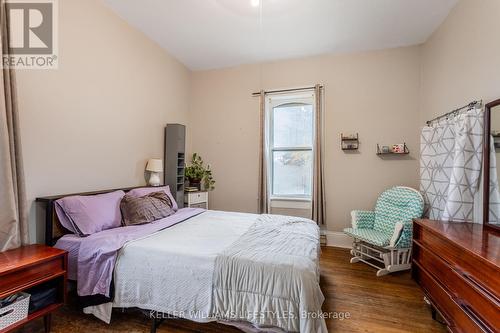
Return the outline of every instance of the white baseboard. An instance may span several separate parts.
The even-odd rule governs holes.
[[[321,230],[322,234],[326,235],[327,239],[327,246],[337,247],[344,248],[351,248],[352,246],[352,238],[342,232],[337,232],[325,230]]]

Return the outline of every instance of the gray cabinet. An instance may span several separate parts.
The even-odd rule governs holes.
[[[170,189],[180,208],[184,207],[184,193],[185,171],[185,136],[186,130],[184,125],[178,124],[167,124],[165,131],[165,154],[164,158],[165,162],[164,183],[170,186]]]

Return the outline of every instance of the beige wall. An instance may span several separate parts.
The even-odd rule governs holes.
[[[500,45],[498,41],[500,29],[500,20],[498,19],[500,11],[500,0],[462,0],[453,10],[447,19],[422,48],[422,72],[421,121],[427,120],[476,99],[482,99],[486,102],[500,98]]]
[[[187,118],[190,72],[158,46],[127,24],[97,0],[59,0],[59,20],[59,69],[52,71],[39,70],[19,71],[18,76],[18,87],[27,190],[30,206],[31,240],[37,233],[40,241],[43,220],[39,219],[40,228],[35,228],[35,205],[32,200],[37,196],[144,184],[144,166],[149,157],[163,157],[163,126],[168,122],[186,123]]]
[[[253,212],[257,210],[258,144],[258,98],[251,97],[251,93],[258,90],[307,86],[322,82],[325,86],[325,158],[327,209],[327,225],[329,230],[339,231],[350,223],[350,210],[355,209],[371,209],[379,193],[388,187],[395,185],[417,186],[418,176],[418,135],[419,121],[418,117],[420,70],[420,47],[409,47],[389,50],[347,55],[329,55],[255,65],[246,65],[228,69],[194,72],[192,78],[192,101],[189,118],[193,151],[201,153],[205,160],[212,164],[217,183],[216,189],[211,195],[211,208],[217,209]],[[376,143],[398,143],[407,141],[412,154],[406,158],[401,156],[385,160],[375,155]],[[359,153],[347,154],[341,151],[339,137],[341,132],[359,132],[361,143]]]
[[[330,55],[211,71],[194,72],[192,82],[193,103],[190,114],[190,126],[192,130],[192,148],[204,155],[205,159],[213,164],[218,188],[212,195],[213,208],[244,211],[257,211],[257,156],[258,100],[249,96],[250,92],[265,89],[285,88],[322,83],[326,86],[326,159],[327,209],[328,229],[339,232],[349,221],[349,211],[355,208],[370,208],[379,192],[390,185],[401,184],[417,187],[418,183],[419,128],[429,119],[476,99],[482,99],[486,102],[500,98],[500,44],[496,42],[500,24],[497,18],[500,8],[500,0],[461,0],[438,30],[421,46],[350,55],[334,56]],[[376,142],[395,143],[406,139],[412,153],[408,160],[382,160],[373,154]],[[339,150],[339,132],[359,132],[362,144],[359,154],[344,154]]]
[[[212,165],[217,182],[216,189],[211,195],[211,208],[252,212],[257,211],[258,99],[250,96],[253,91],[304,86],[322,82],[325,86],[325,158],[328,230],[339,231],[349,223],[349,212],[353,209],[371,209],[380,190],[399,184],[416,187],[418,183],[419,128],[425,120],[480,97],[486,101],[500,97],[500,44],[495,42],[500,25],[496,17],[500,9],[500,0],[462,0],[428,42],[421,46],[345,55],[329,55],[192,73],[149,39],[120,19],[98,0],[60,0],[60,69],[53,71],[19,71],[18,84],[27,189],[30,202],[31,239],[43,229],[35,227],[35,196],[144,184],[144,164],[149,157],[162,157],[163,125],[168,122],[188,123],[188,148],[199,153]],[[406,140],[412,152],[410,156],[384,160],[374,155],[376,143],[398,143]],[[361,141],[360,153],[346,154],[339,149],[339,132],[359,132]],[[291,212],[285,208],[278,212]]]

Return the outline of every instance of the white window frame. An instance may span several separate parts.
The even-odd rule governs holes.
[[[281,94],[275,94],[268,96],[266,106],[266,119],[268,124],[266,128],[267,138],[267,164],[269,197],[271,201],[299,201],[310,202],[312,199],[313,175],[311,175],[311,195],[275,195],[273,187],[274,183],[273,180],[274,172],[273,153],[277,151],[312,151],[312,158],[311,163],[313,163],[315,155],[314,146],[316,110],[315,103],[315,95],[314,91],[301,91],[301,92]],[[312,105],[313,111],[313,134],[311,147],[274,147],[273,119],[273,109],[281,105],[286,105],[289,104],[308,104]],[[313,170],[313,165],[311,165],[311,170]]]

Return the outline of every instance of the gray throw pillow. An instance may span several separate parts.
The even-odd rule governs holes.
[[[122,216],[122,224],[125,226],[138,225],[152,222],[169,216],[175,213],[171,200],[163,190],[158,192],[154,192],[141,197],[134,197],[126,194],[122,199],[120,205]]]

